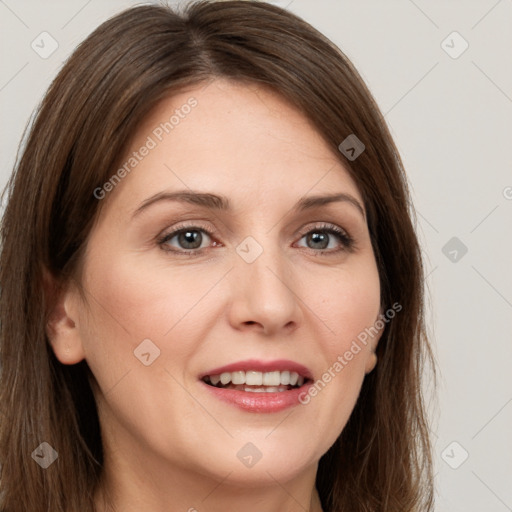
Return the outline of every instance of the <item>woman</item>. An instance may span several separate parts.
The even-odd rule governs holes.
[[[130,8],[103,24],[79,46],[52,84],[38,112],[8,188],[8,202],[2,222],[1,287],[1,487],[2,511],[215,511],[219,510],[432,511],[433,491],[429,434],[420,383],[424,364],[433,362],[423,320],[423,271],[404,171],[387,127],[367,87],[343,53],[303,20],[280,8],[257,2],[194,2],[182,14],[156,5]]]

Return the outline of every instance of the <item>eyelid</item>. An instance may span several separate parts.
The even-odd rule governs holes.
[[[340,230],[339,231],[349,236],[349,233],[342,227],[332,223],[324,221],[319,221],[308,224],[297,232],[302,236],[307,234],[316,229],[320,231],[321,230],[327,230],[332,229],[336,231]]]
[[[172,226],[169,230],[165,230],[160,236],[166,236],[183,230],[195,228],[200,228],[200,229],[212,234],[216,232],[215,228],[213,228],[209,225],[201,221],[193,220],[185,221]]]

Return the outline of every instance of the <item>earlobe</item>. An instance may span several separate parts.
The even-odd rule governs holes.
[[[378,325],[379,320],[383,324],[379,331],[377,335],[375,335],[372,341],[370,349],[371,350],[368,356],[365,367],[365,374],[369,374],[375,367],[377,363],[378,359],[376,353],[377,346],[385,328],[385,323],[380,320],[383,315],[383,307],[381,307],[379,314],[376,319],[374,325]]]
[[[50,344],[57,359],[63,364],[71,365],[80,362],[85,356],[76,317],[76,312],[73,307],[73,301],[77,292],[70,286],[60,287],[55,279],[45,268],[43,278],[46,302],[49,306],[47,313],[47,322],[45,328],[47,337]]]
[[[377,357],[376,353],[372,350],[368,356],[365,367],[365,374],[368,374],[372,372],[375,367],[377,363]]]

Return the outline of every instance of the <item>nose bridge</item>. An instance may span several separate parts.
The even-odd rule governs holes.
[[[242,316],[237,319],[243,322],[256,322],[262,325],[266,331],[286,326],[292,322],[298,322],[298,310],[297,298],[293,289],[293,275],[286,256],[272,234],[267,234],[258,235],[259,241],[252,237],[247,237],[238,245],[236,250],[237,254],[233,282],[235,290],[237,311]]]
[[[252,291],[265,294],[271,292],[278,295],[291,293],[285,285],[288,273],[286,267],[285,256],[272,235],[259,236],[261,243],[252,237],[248,237],[237,247],[238,259],[237,265],[238,269],[238,277],[243,280],[246,279],[251,285],[250,287]]]

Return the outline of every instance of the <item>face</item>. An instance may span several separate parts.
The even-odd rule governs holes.
[[[340,160],[303,115],[274,93],[257,86],[217,80],[163,100],[140,127],[122,163],[128,171],[96,193],[103,208],[89,238],[82,272],[87,305],[71,287],[63,302],[64,326],[57,327],[51,344],[62,363],[73,364],[85,357],[97,383],[95,391],[106,450],[124,459],[123,465],[157,464],[220,479],[231,471],[230,480],[248,485],[269,480],[267,471],[282,482],[314,467],[342,431],[354,407],[365,375],[374,368],[377,335],[355,351],[353,343],[361,332],[374,325],[380,310],[379,278],[360,192]]]

